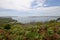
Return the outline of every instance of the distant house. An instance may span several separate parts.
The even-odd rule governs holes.
[[[56,22],[60,22],[60,18],[59,17],[56,21]]]

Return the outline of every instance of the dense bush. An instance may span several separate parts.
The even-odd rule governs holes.
[[[11,28],[10,24],[8,24],[4,26],[4,29],[8,30],[11,29]]]

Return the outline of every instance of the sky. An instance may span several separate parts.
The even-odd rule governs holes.
[[[60,0],[0,0],[0,16],[23,16],[21,17],[26,16],[60,16]]]

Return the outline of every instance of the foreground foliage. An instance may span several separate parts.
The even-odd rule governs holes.
[[[42,22],[32,23],[27,24],[15,23],[17,22],[13,23],[4,23],[0,24],[1,25],[0,28],[0,40],[60,40],[60,22],[50,21],[49,22],[41,23]]]

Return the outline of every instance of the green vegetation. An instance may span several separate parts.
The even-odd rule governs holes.
[[[10,25],[8,24],[6,25],[5,25],[4,29],[8,30],[11,29]]]
[[[11,23],[10,21],[6,23],[2,22],[4,23],[0,23],[0,40],[60,40],[60,22],[56,22],[55,20],[52,20],[44,23],[40,22],[32,23],[34,22],[26,24],[17,23],[15,20],[14,23]],[[1,19],[1,21],[2,21],[2,20]],[[8,20],[7,19],[7,21],[8,21]]]

